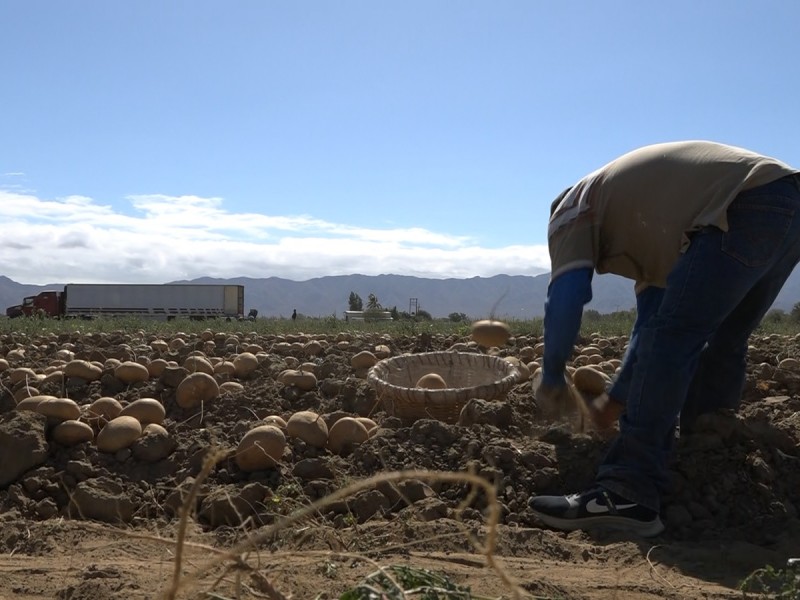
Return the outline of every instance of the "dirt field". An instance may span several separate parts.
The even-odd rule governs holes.
[[[674,492],[664,508],[665,534],[647,541],[604,532],[562,534],[539,527],[526,504],[530,494],[575,492],[589,483],[608,443],[605,438],[538,423],[529,380],[517,384],[504,401],[477,402],[463,425],[423,419],[410,424],[388,414],[352,358],[364,350],[380,356],[453,349],[479,353],[466,339],[441,336],[212,334],[159,339],[146,333],[74,335],[2,336],[0,419],[0,598],[79,600],[169,598],[177,556],[181,558],[179,598],[335,599],[381,567],[404,565],[428,569],[472,593],[407,597],[452,598],[644,599],[741,598],[740,583],[752,572],[769,564],[781,569],[800,552],[800,367],[784,360],[800,353],[795,338],[774,335],[754,338],[743,406],[739,413],[707,418],[702,432],[680,438],[673,466]],[[67,447],[52,440],[57,419],[15,407],[24,397],[41,395],[73,399],[87,419],[87,406],[98,397],[114,397],[124,406],[139,398],[155,398],[165,406],[167,437],[151,434],[116,452],[99,452],[92,441]],[[246,432],[272,414],[286,418],[303,409],[322,415],[329,427],[343,416],[369,417],[379,426],[366,441],[336,454],[290,436],[278,466],[251,472],[241,471],[232,453]],[[185,360],[193,353],[216,363],[216,381],[239,382],[199,408],[179,408],[175,389],[186,375]],[[583,339],[573,364],[593,363],[610,374],[624,351],[625,338]],[[541,338],[519,336],[498,353],[534,366]],[[315,374],[316,382],[307,392],[278,380],[284,370],[302,366]],[[148,380],[125,384],[114,372],[126,360],[151,365]],[[497,502],[465,481],[436,479],[442,473],[472,473],[491,483]],[[258,357],[255,371],[225,374],[223,364],[246,351]],[[98,377],[65,374],[73,360],[95,361]],[[213,448],[220,459],[188,497]],[[179,545],[181,507],[191,507],[183,544]],[[309,505],[352,487],[354,492],[317,508]],[[392,481],[369,479],[389,472]]]

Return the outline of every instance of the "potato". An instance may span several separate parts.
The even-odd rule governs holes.
[[[572,376],[573,383],[578,390],[592,396],[596,396],[602,394],[605,390],[609,381],[608,377],[597,369],[590,366],[581,366],[576,369]]]
[[[488,320],[482,320],[474,322],[471,327],[471,338],[479,345],[487,348],[504,346],[508,341],[511,336],[510,327],[503,322],[490,319]]]
[[[67,420],[60,423],[53,428],[52,435],[53,440],[64,446],[73,446],[82,443],[94,440],[94,432],[91,427],[87,424],[77,420]]]
[[[287,422],[281,417],[277,415],[270,415],[261,420],[261,424],[266,425],[272,425],[277,427],[282,430],[286,430],[287,426]]]
[[[155,423],[150,423],[143,428],[142,434],[141,438],[150,435],[162,437],[169,437],[169,433],[162,425]]]
[[[213,375],[214,371],[213,367],[208,359],[202,356],[196,355],[191,355],[185,359],[182,366],[190,373],[201,372],[209,375]]]
[[[242,352],[232,359],[236,376],[240,378],[245,378],[251,375],[259,366],[258,360],[254,354],[249,352]]]
[[[247,432],[238,445],[235,456],[236,462],[240,469],[247,472],[260,470],[274,467],[281,460],[286,444],[286,439],[283,433],[278,427],[271,425],[260,425]]]
[[[419,378],[415,385],[416,388],[435,389],[445,389],[449,386],[441,375],[434,373],[428,373]]]
[[[354,355],[351,359],[351,366],[355,369],[365,369],[374,366],[378,361],[377,357],[372,352],[364,350]]]
[[[220,393],[233,394],[241,392],[244,390],[244,386],[241,383],[233,381],[227,381],[220,384]]]
[[[370,437],[374,436],[378,429],[378,425],[372,419],[365,417],[356,417],[356,419],[364,425],[367,430]]]
[[[369,433],[365,425],[354,417],[342,417],[336,421],[330,429],[328,437],[328,448],[336,454],[340,454],[352,445],[360,444],[369,438]]]
[[[117,379],[126,384],[130,384],[147,381],[151,377],[147,367],[137,362],[129,361],[125,361],[114,369],[114,375]]]
[[[35,411],[48,417],[62,421],[71,420],[77,420],[80,416],[81,411],[79,406],[73,400],[66,398],[46,398],[36,406]]]
[[[21,411],[27,410],[37,412],[38,405],[45,400],[57,398],[55,396],[45,395],[34,395],[36,396],[25,397],[16,404],[16,410]]]
[[[44,386],[47,384],[55,384],[59,386],[64,384],[64,375],[63,370],[59,369],[54,369],[46,374],[44,378],[41,381],[41,385]]]
[[[169,352],[169,346],[167,342],[163,340],[158,339],[151,342],[150,346],[155,352],[164,353]]]
[[[213,377],[205,373],[199,372],[195,372],[184,378],[179,384],[176,390],[176,402],[180,407],[185,409],[192,408],[199,406],[203,403],[210,401],[218,397],[220,392],[219,385]]]
[[[531,373],[529,368],[527,364],[517,357],[513,357],[509,356],[504,358],[505,361],[516,367],[520,374],[519,382],[527,381],[531,377]]]
[[[96,437],[96,445],[99,451],[103,452],[112,453],[131,446],[142,435],[142,427],[140,422],[135,418],[131,416],[120,416],[108,422],[101,430]]]
[[[165,408],[157,399],[151,398],[140,398],[125,406],[119,414],[119,416],[132,416],[138,420],[144,426],[151,424],[163,424],[165,417]]]
[[[14,392],[13,396],[14,400],[17,405],[24,400],[29,398],[36,397],[42,395],[37,388],[27,386],[23,386]]]
[[[76,377],[84,379],[88,381],[94,381],[99,379],[102,374],[102,367],[84,360],[73,360],[65,365],[64,370],[65,377]]]
[[[233,363],[229,361],[221,361],[213,366],[214,374],[218,374],[222,375],[231,376],[235,375],[236,369]]]
[[[88,423],[100,428],[107,422],[119,416],[123,408],[120,402],[112,397],[100,397],[90,404],[86,412],[85,417]]]
[[[291,437],[295,437],[302,440],[309,445],[318,448],[323,448],[326,444],[328,440],[328,428],[323,418],[317,414],[311,411],[299,411],[290,416],[286,424],[287,433]]]
[[[380,344],[375,346],[373,353],[378,360],[388,358],[391,354],[391,350],[389,346],[385,344]]]
[[[36,383],[38,380],[36,372],[32,369],[27,367],[20,367],[9,370],[9,381],[13,386],[19,383],[26,382],[30,385]]]
[[[293,386],[303,391],[311,391],[317,388],[317,378],[313,373],[292,369],[287,369],[281,373],[280,380],[286,385]]]
[[[103,363],[103,369],[112,371],[122,364],[121,360],[114,358],[107,358]]]
[[[153,378],[157,378],[161,376],[168,364],[166,360],[162,358],[157,358],[152,360],[147,364],[147,368],[149,375]]]
[[[25,350],[22,348],[16,348],[11,350],[6,354],[6,358],[11,361],[15,362],[19,360],[25,360]]]
[[[318,364],[311,362],[304,362],[299,366],[298,370],[314,374],[316,376],[318,368]]]

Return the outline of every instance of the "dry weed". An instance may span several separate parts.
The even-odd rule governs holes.
[[[213,591],[232,571],[235,576],[234,586],[240,591],[245,584],[241,582],[241,574],[245,572],[250,574],[260,594],[271,600],[289,600],[259,570],[259,547],[273,539],[281,531],[313,518],[325,507],[345,499],[362,490],[372,489],[378,484],[386,482],[392,484],[412,479],[430,482],[465,483],[470,486],[470,492],[456,513],[467,507],[483,491],[487,500],[486,517],[486,536],[483,543],[464,529],[464,534],[482,557],[484,564],[493,570],[516,600],[520,599],[524,593],[511,579],[494,555],[497,541],[497,529],[501,510],[494,487],[486,480],[472,473],[438,472],[423,470],[411,470],[383,473],[353,483],[297,510],[273,524],[260,529],[228,549],[220,549],[187,541],[186,533],[194,502],[201,484],[225,453],[213,449],[207,456],[201,472],[196,479],[180,510],[180,519],[176,539],[172,540],[155,536],[136,536],[172,544],[175,548],[172,581],[161,597],[167,600],[174,600],[181,595],[190,594],[208,574],[222,568],[222,573],[208,589],[202,590],[206,597],[222,598]],[[187,577],[181,575],[184,564],[184,548],[190,546],[210,551],[214,557],[197,566]],[[380,570],[381,566],[369,557],[349,552],[311,551],[303,554],[329,556],[333,554],[363,560],[373,564]],[[279,556],[283,552],[272,552],[273,556]]]

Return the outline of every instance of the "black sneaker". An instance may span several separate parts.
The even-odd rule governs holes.
[[[665,529],[657,512],[625,499],[600,487],[596,487],[586,492],[563,496],[534,496],[529,501],[529,505],[538,519],[547,525],[556,529],[570,531],[578,529],[591,529],[600,528],[631,532],[644,537],[659,535]]]

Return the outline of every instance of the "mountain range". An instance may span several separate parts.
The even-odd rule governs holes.
[[[426,311],[435,318],[445,317],[452,313],[463,313],[472,319],[493,316],[500,318],[524,320],[542,316],[549,278],[549,273],[533,276],[519,276],[501,275],[460,279],[435,279],[389,274],[373,276],[361,275],[326,276],[302,281],[295,281],[276,277],[258,278],[200,278],[169,283],[235,284],[245,286],[245,312],[255,308],[262,317],[289,317],[295,308],[300,315],[312,317],[336,316],[342,318],[352,291],[360,296],[366,306],[369,294],[374,294],[383,308],[412,313],[414,309]],[[593,283],[593,299],[587,308],[606,313],[635,308],[632,281],[613,275],[595,275]],[[39,286],[19,283],[0,275],[0,315],[9,306],[21,303],[23,297],[54,289],[63,289],[64,283]],[[794,271],[772,308],[788,311],[800,300],[800,272]]]

